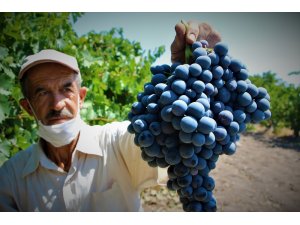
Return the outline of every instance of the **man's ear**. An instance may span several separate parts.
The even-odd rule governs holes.
[[[87,92],[87,88],[85,87],[81,87],[79,91],[80,101],[80,108],[82,108],[84,100],[86,96]]]
[[[27,99],[23,98],[21,99],[20,99],[19,103],[26,112],[32,116],[34,116],[31,108]]]

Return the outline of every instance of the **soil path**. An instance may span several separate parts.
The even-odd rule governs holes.
[[[254,211],[258,212],[279,211],[300,211],[300,143],[294,139],[272,138],[259,134],[253,134],[249,133],[241,136],[241,138],[235,154],[231,156],[222,155],[217,163],[217,167],[211,173],[216,183],[216,187],[214,191],[214,195],[217,199],[218,211],[230,211],[241,212]],[[182,207],[175,192],[171,192],[163,187],[157,187],[144,190],[142,194],[144,211],[182,211]]]

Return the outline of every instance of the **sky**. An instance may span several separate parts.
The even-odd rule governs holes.
[[[153,64],[171,64],[170,57],[170,46],[175,36],[175,24],[182,20],[195,20],[209,23],[214,29],[220,33],[222,37],[222,41],[227,43],[229,47],[229,54],[246,64],[250,74],[261,74],[268,71],[276,73],[280,79],[288,83],[293,83],[300,86],[300,75],[288,76],[291,71],[300,71],[300,13],[232,13],[227,12],[219,13],[208,13],[204,12],[192,13],[137,13],[105,13],[86,13],[75,23],[74,28],[79,35],[81,35],[93,30],[97,32],[110,30],[113,27],[122,27],[124,30],[124,36],[132,41],[138,41],[145,50],[153,50],[159,46],[164,45],[166,49],[165,53]]]

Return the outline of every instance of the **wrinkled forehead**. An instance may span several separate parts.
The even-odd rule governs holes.
[[[76,72],[69,68],[63,65],[56,63],[42,63],[31,68],[27,71],[25,75],[27,80],[31,83],[42,82],[50,82],[57,81],[55,82],[61,81],[68,80],[76,78],[75,77]]]

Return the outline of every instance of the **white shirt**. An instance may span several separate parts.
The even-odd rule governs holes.
[[[156,185],[163,182],[166,176],[165,171],[155,168],[150,167],[141,157],[141,150],[133,143],[134,136],[127,132],[128,121],[124,122],[116,122],[102,126],[93,126],[85,125],[81,131],[78,142],[72,157],[72,163],[69,172],[65,172],[54,163],[47,158],[39,144],[34,144],[24,151],[21,151],[5,163],[0,169],[0,211],[138,211],[142,210],[140,198],[140,192],[143,188]]]

